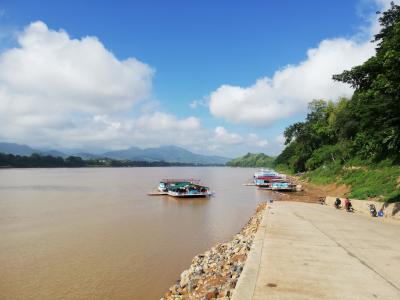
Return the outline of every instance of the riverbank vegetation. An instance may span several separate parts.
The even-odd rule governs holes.
[[[173,163],[162,161],[141,161],[117,160],[106,158],[85,160],[77,156],[70,156],[66,158],[60,157],[56,157],[47,155],[33,154],[29,156],[24,156],[0,153],[0,168],[66,168],[89,167],[138,167],[183,166],[205,166],[205,165],[182,163]]]
[[[351,186],[351,197],[364,199],[369,198],[378,198],[391,201],[400,201],[400,58],[400,7],[392,3],[390,9],[382,14],[380,18],[381,30],[372,41],[376,44],[376,54],[361,65],[333,76],[334,80],[350,84],[355,90],[351,99],[343,98],[336,102],[321,100],[314,100],[309,105],[309,111],[304,122],[299,122],[287,127],[284,133],[286,147],[273,163],[278,170],[294,173],[306,172],[305,177],[316,183],[342,183]]]
[[[263,153],[257,153],[255,154],[251,153],[247,153],[247,154],[241,157],[236,158],[230,161],[226,164],[227,166],[236,167],[247,167],[264,168],[262,167],[268,168],[273,166],[274,158]]]

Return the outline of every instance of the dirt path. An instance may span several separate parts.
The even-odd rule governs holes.
[[[347,186],[343,185],[330,184],[328,185],[316,185],[305,181],[296,176],[289,176],[290,180],[294,182],[298,185],[302,186],[303,190],[299,192],[281,192],[277,193],[279,200],[299,202],[314,203],[318,202],[321,197],[331,196],[344,197],[348,195],[349,189]]]

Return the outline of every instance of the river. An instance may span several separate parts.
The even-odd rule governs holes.
[[[105,299],[122,300],[147,300],[159,299],[178,278],[180,273],[189,266],[193,256],[206,250],[216,243],[227,241],[246,223],[260,201],[268,200],[270,193],[241,185],[252,177],[254,169],[215,167],[165,167],[161,168],[88,168],[66,169],[1,169],[0,175],[0,299],[71,300]],[[164,196],[147,196],[147,193],[155,189],[161,178],[197,178],[215,192],[215,196],[209,199],[192,199],[178,200]]]

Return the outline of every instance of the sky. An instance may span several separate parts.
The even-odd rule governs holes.
[[[336,100],[341,97],[349,97],[353,92],[349,86],[332,81],[332,75],[362,63],[374,54],[374,45],[370,42],[372,35],[379,30],[375,11],[387,9],[389,0],[288,1],[225,1],[36,1],[0,0],[0,141],[21,143],[48,149],[78,149],[95,152],[122,149],[132,146],[145,148],[166,145],[177,145],[198,153],[234,157],[250,152],[262,152],[276,156],[283,148],[283,131],[288,125],[306,118],[307,103],[314,99]]]

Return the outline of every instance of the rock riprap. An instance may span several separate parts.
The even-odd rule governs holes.
[[[255,213],[239,233],[235,235],[231,241],[219,244],[202,254],[195,256],[189,269],[182,272],[179,279],[176,284],[171,287],[161,300],[201,300],[222,299],[226,300],[230,299],[239,277],[242,271],[249,251],[266,207],[266,203],[259,204]]]

